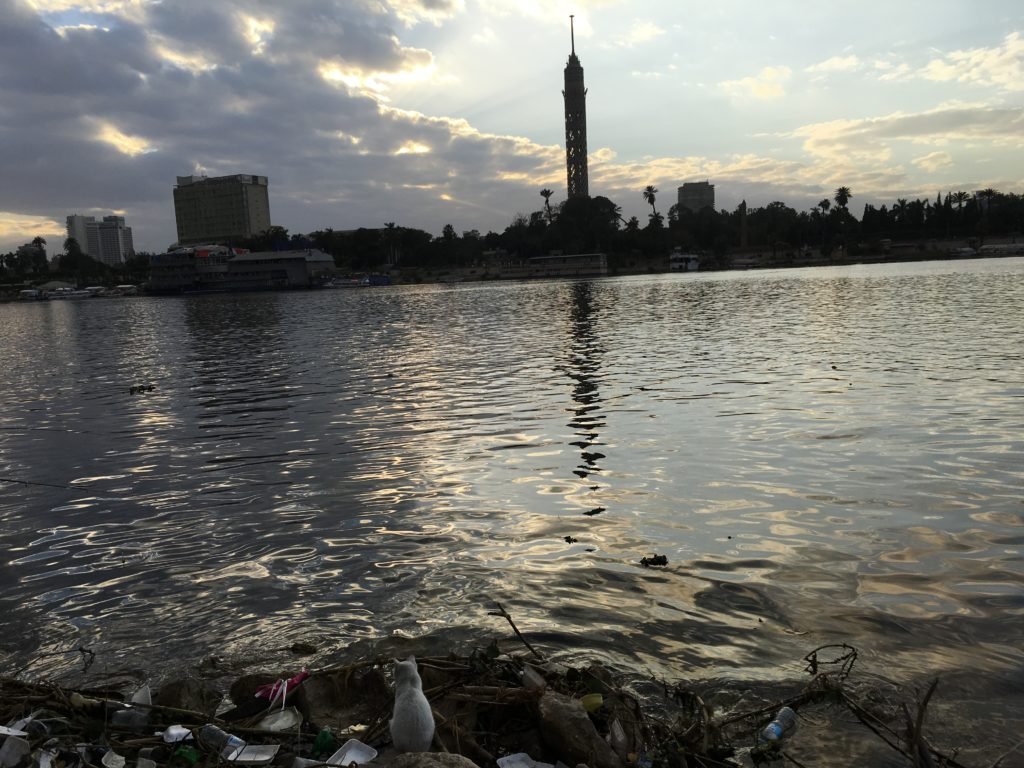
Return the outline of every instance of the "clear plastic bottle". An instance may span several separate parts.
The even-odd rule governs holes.
[[[795,711],[788,706],[781,708],[774,718],[758,735],[758,744],[766,746],[779,745],[795,731],[797,723]]]
[[[207,724],[198,729],[196,736],[200,745],[205,749],[219,753],[226,758],[240,748],[245,746],[246,742],[239,737],[229,734],[213,724]]]

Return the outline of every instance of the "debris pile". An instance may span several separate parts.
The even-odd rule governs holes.
[[[98,689],[69,690],[52,683],[0,677],[0,732],[0,768],[186,768],[225,765],[305,768],[369,764],[386,768],[611,768],[681,768],[801,763],[789,750],[802,710],[824,704],[845,706],[875,735],[905,757],[906,765],[962,767],[953,757],[939,753],[925,737],[925,713],[935,685],[916,706],[859,702],[844,685],[857,659],[857,650],[845,645],[819,647],[806,656],[810,681],[797,696],[749,711],[715,712],[694,689],[652,680],[660,695],[640,697],[616,683],[609,670],[595,663],[578,669],[549,661],[527,642],[501,607],[494,615],[505,617],[527,649],[519,655],[500,652],[497,641],[466,656],[450,655],[415,659],[435,725],[430,751],[401,754],[392,741],[394,659],[379,657],[327,669],[284,675],[247,674],[234,682],[227,697],[196,679],[170,682],[152,694],[147,685],[131,693]],[[815,762],[829,764],[834,755],[824,755]]]

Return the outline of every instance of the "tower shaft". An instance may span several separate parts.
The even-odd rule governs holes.
[[[586,108],[586,97],[587,91],[584,85],[584,72],[574,49],[574,31],[572,27],[572,16],[571,21],[572,50],[564,71],[564,90],[567,179],[567,198],[589,197],[588,176]]]

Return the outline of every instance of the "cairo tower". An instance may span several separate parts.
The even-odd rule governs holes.
[[[584,85],[584,72],[579,60],[575,53],[574,40],[573,16],[570,16],[571,40],[571,53],[564,71],[564,90],[567,178],[567,198],[589,197],[588,182],[586,111],[586,89]]]

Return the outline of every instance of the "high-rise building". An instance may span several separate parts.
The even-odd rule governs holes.
[[[686,208],[695,212],[707,207],[715,210],[715,200],[714,185],[706,181],[685,183],[678,189],[678,205],[679,209]]]
[[[125,218],[117,215],[105,216],[102,221],[97,222],[95,217],[75,214],[66,217],[67,227],[67,237],[76,239],[82,252],[96,260],[111,266],[121,265],[134,255],[132,229],[125,225]]]
[[[179,176],[173,194],[179,245],[208,244],[227,244],[259,234],[271,227],[269,206],[267,177],[242,174],[221,177]]]
[[[88,233],[88,224],[95,224],[95,217],[74,214],[66,217],[67,238],[72,238],[76,240],[80,248],[83,253],[89,254]]]
[[[587,146],[586,106],[586,96],[587,90],[584,85],[584,72],[574,48],[574,31],[573,22],[574,16],[570,16],[571,36],[571,53],[564,71],[564,88],[563,92],[565,113],[567,180],[567,198],[589,197]]]
[[[130,227],[125,226],[125,219],[121,216],[103,216],[103,220],[90,226],[90,233],[95,228],[98,245],[98,250],[95,255],[91,254],[94,258],[110,266],[117,266],[123,264],[134,255],[132,231]]]

